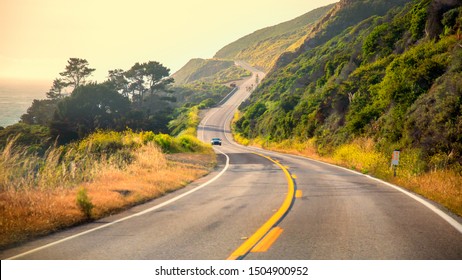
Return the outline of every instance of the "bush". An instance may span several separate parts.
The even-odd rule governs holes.
[[[47,127],[39,125],[30,125],[23,123],[17,123],[0,130],[0,149],[5,147],[11,139],[15,138],[15,146],[22,146],[27,147],[27,150],[32,153],[35,152],[42,154],[47,150],[52,143],[52,141],[50,137],[49,130]]]
[[[333,159],[339,163],[350,168],[356,169],[364,173],[381,173],[388,169],[388,158],[383,154],[379,152],[375,151],[374,142],[370,139],[359,139],[350,144],[345,144],[339,147],[334,151],[333,155]]]
[[[425,152],[425,157],[429,158],[434,168],[443,167],[454,164],[462,164],[462,136],[460,132],[462,125],[462,74],[458,73],[446,75],[439,80],[426,95],[421,96],[408,111],[405,124],[405,139],[408,144],[421,149]],[[445,160],[440,162],[439,158],[444,155]],[[440,166],[444,162],[444,166]]]
[[[208,108],[213,107],[216,103],[213,99],[209,98],[203,101],[198,105],[198,109],[204,109]]]
[[[93,205],[89,197],[88,198],[87,190],[83,187],[82,187],[78,190],[76,200],[77,205],[87,219],[90,219],[91,217],[91,212],[94,206]]]
[[[161,148],[163,152],[172,152],[174,148],[174,140],[170,135],[164,134],[157,134],[159,135],[155,135],[154,139],[153,139],[156,144]]]
[[[183,134],[177,138],[177,143],[179,144],[180,150],[180,151],[185,152],[199,152],[204,150],[205,148],[205,144],[196,138],[195,136]]]
[[[106,154],[112,154],[121,149],[125,146],[122,137],[123,137],[122,133],[111,131],[106,132],[102,131],[97,131],[79,142],[78,147],[78,151],[84,152],[84,151],[99,155]]]

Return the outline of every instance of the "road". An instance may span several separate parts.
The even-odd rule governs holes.
[[[247,89],[255,84],[257,74],[261,80],[265,75],[241,62],[242,67],[250,69],[255,74],[240,85],[239,89],[221,105],[208,111],[199,126],[198,137],[206,141],[213,137],[222,137],[223,145],[214,147],[218,155],[219,166],[214,172],[183,189],[146,204],[135,207],[123,213],[36,240],[0,253],[1,259],[162,259],[330,259],[462,259],[462,227],[460,218],[448,215],[433,204],[407,193],[396,187],[390,186],[372,178],[344,169],[304,158],[240,146],[232,141],[229,124],[235,109],[251,93]]]

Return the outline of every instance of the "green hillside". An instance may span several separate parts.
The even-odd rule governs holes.
[[[271,142],[281,142],[291,138],[311,142],[319,154],[331,154],[340,146],[361,139],[371,139],[377,152],[389,155],[393,149],[400,149],[414,157],[413,172],[417,174],[431,170],[451,168],[462,172],[462,48],[461,39],[462,15],[461,2],[453,0],[377,1],[364,0],[350,1],[343,0],[329,14],[318,23],[313,32],[296,52],[286,54],[280,58],[275,69],[267,77],[245,105],[241,107],[243,115],[236,123],[236,130],[245,138],[263,138]]]
[[[226,83],[250,75],[250,73],[239,67],[235,66],[233,61],[216,59],[205,59],[195,58],[197,59],[192,59],[178,71],[172,75],[176,85],[190,84],[196,82]]]
[[[327,13],[334,5],[329,5],[309,12],[301,16],[289,21],[270,27],[264,28],[246,36],[226,46],[217,52],[214,57],[219,59],[242,60],[246,61],[257,67],[267,70],[269,70],[279,55],[289,49],[309,32],[315,22]]]

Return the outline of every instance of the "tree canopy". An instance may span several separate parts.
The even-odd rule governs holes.
[[[98,129],[102,129],[121,130],[125,129],[124,122],[124,117],[130,110],[130,101],[125,97],[119,94],[118,92],[103,84],[90,84],[76,88],[71,96],[65,98],[58,103],[51,125],[51,130],[52,136],[57,137],[60,142],[66,142],[83,137]]]
[[[167,85],[173,83],[173,79],[169,77],[170,73],[170,70],[158,62],[152,61],[145,63],[136,63],[127,71],[122,73],[120,70],[114,70],[109,72],[110,76],[119,88],[123,90],[127,90],[138,107],[141,107],[147,93],[152,95],[156,91],[161,90],[165,90]]]
[[[63,80],[66,86],[70,86],[74,88],[74,89],[81,85],[83,85],[86,83],[86,79],[96,70],[88,67],[90,65],[86,59],[74,58],[70,58],[63,72],[59,73],[63,78]]]

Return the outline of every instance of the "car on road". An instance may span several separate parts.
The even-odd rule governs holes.
[[[220,145],[221,147],[222,141],[220,138],[212,138],[211,141],[211,145]]]

